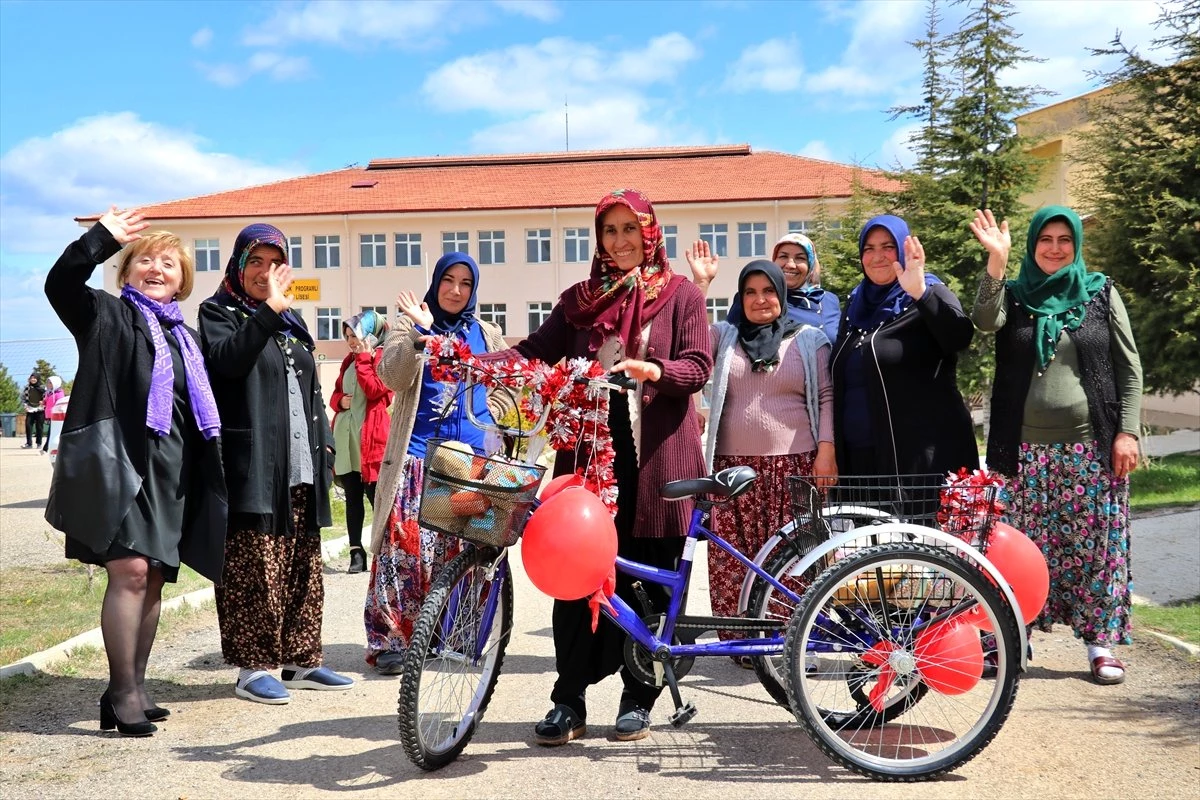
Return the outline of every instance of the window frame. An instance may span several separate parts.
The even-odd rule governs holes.
[[[421,233],[394,233],[393,238],[395,266],[400,267],[422,267],[422,251],[423,243]],[[403,260],[401,256],[402,249],[405,254]]]
[[[500,265],[506,263],[505,230],[477,230],[478,242],[477,246],[478,252],[477,264]]]
[[[728,223],[699,223],[699,239],[708,243],[713,254],[719,257],[728,257]]]
[[[314,269],[340,269],[340,234],[314,235]],[[324,267],[321,262],[323,254],[326,262]]]

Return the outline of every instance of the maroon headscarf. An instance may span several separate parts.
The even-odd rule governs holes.
[[[576,328],[592,330],[588,349],[595,353],[607,338],[615,333],[621,342],[626,356],[635,358],[639,355],[642,327],[665,305],[684,278],[672,272],[666,250],[662,230],[650,201],[640,190],[621,189],[604,196],[595,209],[596,247],[589,279],[569,287],[560,298],[567,318]],[[644,258],[641,266],[623,273],[603,247],[602,225],[604,215],[617,204],[626,205],[635,215],[641,228]]]

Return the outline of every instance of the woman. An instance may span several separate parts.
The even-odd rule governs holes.
[[[398,675],[418,616],[436,573],[460,551],[460,541],[420,527],[418,519],[423,482],[423,466],[428,441],[433,438],[454,439],[470,444],[477,453],[484,454],[484,433],[466,420],[464,402],[455,402],[447,409],[447,398],[454,398],[456,389],[433,379],[421,356],[425,340],[431,335],[451,336],[464,340],[474,354],[495,351],[505,347],[500,327],[475,318],[479,273],[477,263],[466,253],[455,252],[444,255],[435,265],[431,284],[421,302],[410,292],[400,292],[397,304],[403,315],[385,343],[378,371],[383,383],[397,393],[377,490],[387,512],[374,514],[371,549],[374,554],[364,612],[368,660],[380,674]],[[502,415],[504,405],[498,394],[489,399],[483,387],[477,386],[472,400],[477,418],[486,423]]]
[[[388,321],[374,311],[368,310],[343,321],[343,335],[351,351],[343,360],[330,403],[334,416],[332,425],[336,456],[334,465],[335,477],[345,493],[346,519],[350,545],[349,573],[362,573],[366,567],[365,552],[362,546],[362,527],[365,515],[364,494],[374,507],[374,491],[387,440],[389,421],[388,409],[392,401],[392,393],[381,381],[376,370],[382,357],[381,342],[388,330]]]
[[[988,466],[1008,477],[1012,523],[1039,544],[1048,561],[1051,583],[1049,598],[1037,622],[1047,632],[1054,622],[1070,625],[1076,637],[1085,641],[1091,676],[1097,684],[1121,684],[1127,671],[1110,647],[1131,643],[1131,581],[1129,559],[1129,473],[1137,467],[1142,371],[1127,312],[1111,280],[1101,273],[1087,271],[1083,258],[1083,227],[1077,213],[1063,206],[1048,206],[1035,213],[1027,234],[1027,247],[1016,281],[1003,280],[1012,240],[1006,222],[998,227],[990,211],[977,211],[970,228],[989,254],[972,315],[980,330],[996,332],[996,366],[987,454]]]
[[[181,561],[214,581],[221,580],[226,500],[220,457],[220,419],[194,332],[184,325],[177,301],[190,295],[194,274],[193,260],[178,237],[165,231],[142,235],[148,224],[136,210],[120,211],[113,207],[80,239],[68,246],[48,275],[45,290],[52,307],[76,340],[80,364],[59,444],[59,451],[45,519],[66,535],[66,557],[105,567],[108,578],[101,613],[101,626],[109,669],[109,683],[100,701],[100,728],[129,736],[149,736],[170,712],[153,704],[145,688],[145,672],[157,629],[163,583],[176,581]],[[120,299],[86,284],[95,267],[124,248],[116,276]]]
[[[972,420],[956,384],[957,354],[969,346],[975,330],[956,297],[939,279],[925,272],[925,250],[903,220],[890,214],[869,219],[860,232],[859,247],[863,278],[850,295],[832,354],[835,447],[839,474],[882,476],[901,474],[942,473],[979,467]],[[908,509],[916,514],[937,510],[922,508]]]
[[[720,322],[711,327],[714,360],[710,434],[706,443],[705,456],[709,472],[739,465],[750,465],[759,476],[752,488],[733,502],[715,506],[713,516],[716,532],[743,553],[753,554],[790,519],[787,503],[779,500],[788,496],[787,476],[837,476],[833,442],[832,388],[829,377],[830,344],[821,330],[789,319],[782,310],[787,294],[784,273],[776,263],[760,259],[747,264],[740,274],[733,307],[739,310],[738,323]],[[744,567],[721,548],[708,547],[709,581],[713,614],[719,616],[736,617]],[[719,631],[721,639],[741,638],[728,631]],[[749,658],[734,658],[741,666],[749,665]]]
[[[230,513],[223,582],[216,595],[224,659],[240,669],[235,688],[235,696],[269,705],[290,702],[288,689],[347,690],[354,681],[322,666],[321,634],[323,591],[320,528],[331,524],[329,490],[333,461],[330,427],[324,413],[313,353],[313,341],[301,319],[290,311],[291,269],[286,263],[287,239],[272,225],[257,223],[239,232],[219,290],[200,305],[200,331],[217,401],[226,424],[223,454],[229,489]],[[282,666],[281,681],[269,672]]]
[[[613,440],[618,497],[615,521],[619,555],[651,565],[672,569],[681,554],[692,506],[691,501],[665,502],[658,490],[667,481],[701,476],[704,466],[697,417],[689,398],[706,384],[713,366],[702,293],[670,269],[661,228],[648,198],[636,189],[616,190],[602,199],[595,210],[597,246],[589,278],[568,288],[542,326],[514,348],[522,356],[554,364],[563,358],[583,357],[598,360],[614,372],[623,372],[639,381],[638,392],[610,396],[609,425]],[[586,733],[586,688],[620,669],[624,686],[615,730],[618,740],[637,740],[650,734],[650,711],[661,689],[642,685],[623,665],[624,633],[605,623],[593,634],[588,601],[555,601],[552,621],[558,676],[550,697],[553,707],[535,729],[535,741],[548,747],[566,743]],[[628,576],[617,574],[617,593],[636,607],[641,607]],[[573,454],[560,452],[555,459],[555,475],[575,472]],[[670,598],[657,587],[646,587],[653,608],[664,611]]]
[[[46,421],[46,434],[44,443],[42,449],[42,453],[47,453],[49,449],[50,439],[51,416],[55,403],[65,395],[65,393],[62,388],[62,380],[60,376],[56,375],[51,375],[47,380],[48,389],[43,404],[44,412],[43,416]]]

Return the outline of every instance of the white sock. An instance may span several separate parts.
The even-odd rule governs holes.
[[[237,680],[237,685],[244,688],[245,686],[254,676],[263,672],[262,670],[254,669],[248,669],[244,668],[239,670],[239,674]]]
[[[284,664],[281,669],[284,671],[289,671],[294,672],[290,680],[303,680],[311,672],[317,668],[305,668],[297,666],[293,664]]]
[[[1089,644],[1087,646],[1089,667],[1094,660],[1099,657],[1113,657],[1113,652],[1108,648]],[[1098,671],[1098,676],[1108,679],[1119,677],[1122,673],[1121,669],[1110,666],[1103,666]]]

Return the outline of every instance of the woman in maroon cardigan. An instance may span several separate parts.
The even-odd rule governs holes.
[[[662,483],[705,475],[698,420],[690,398],[706,384],[713,366],[703,294],[690,282],[671,271],[661,229],[649,199],[636,189],[612,191],[596,208],[597,247],[589,278],[567,289],[544,324],[514,348],[522,356],[556,364],[562,358],[587,357],[639,380],[638,392],[610,397],[609,424],[613,440],[618,495],[616,523],[619,555],[637,561],[671,569],[680,556],[692,508],[690,501],[666,502],[658,494]],[[586,733],[586,688],[621,668],[624,685],[616,727],[617,740],[641,739],[649,734],[649,712],[661,689],[642,684],[623,667],[623,631],[604,623],[593,633],[587,600],[555,602],[552,621],[558,676],[550,697],[554,707],[535,728],[535,741],[546,746],[562,745]],[[665,611],[670,596],[658,586],[645,586],[655,611]],[[617,594],[638,608],[629,578],[618,573]],[[572,453],[558,453],[554,474],[570,474],[575,468]]]

